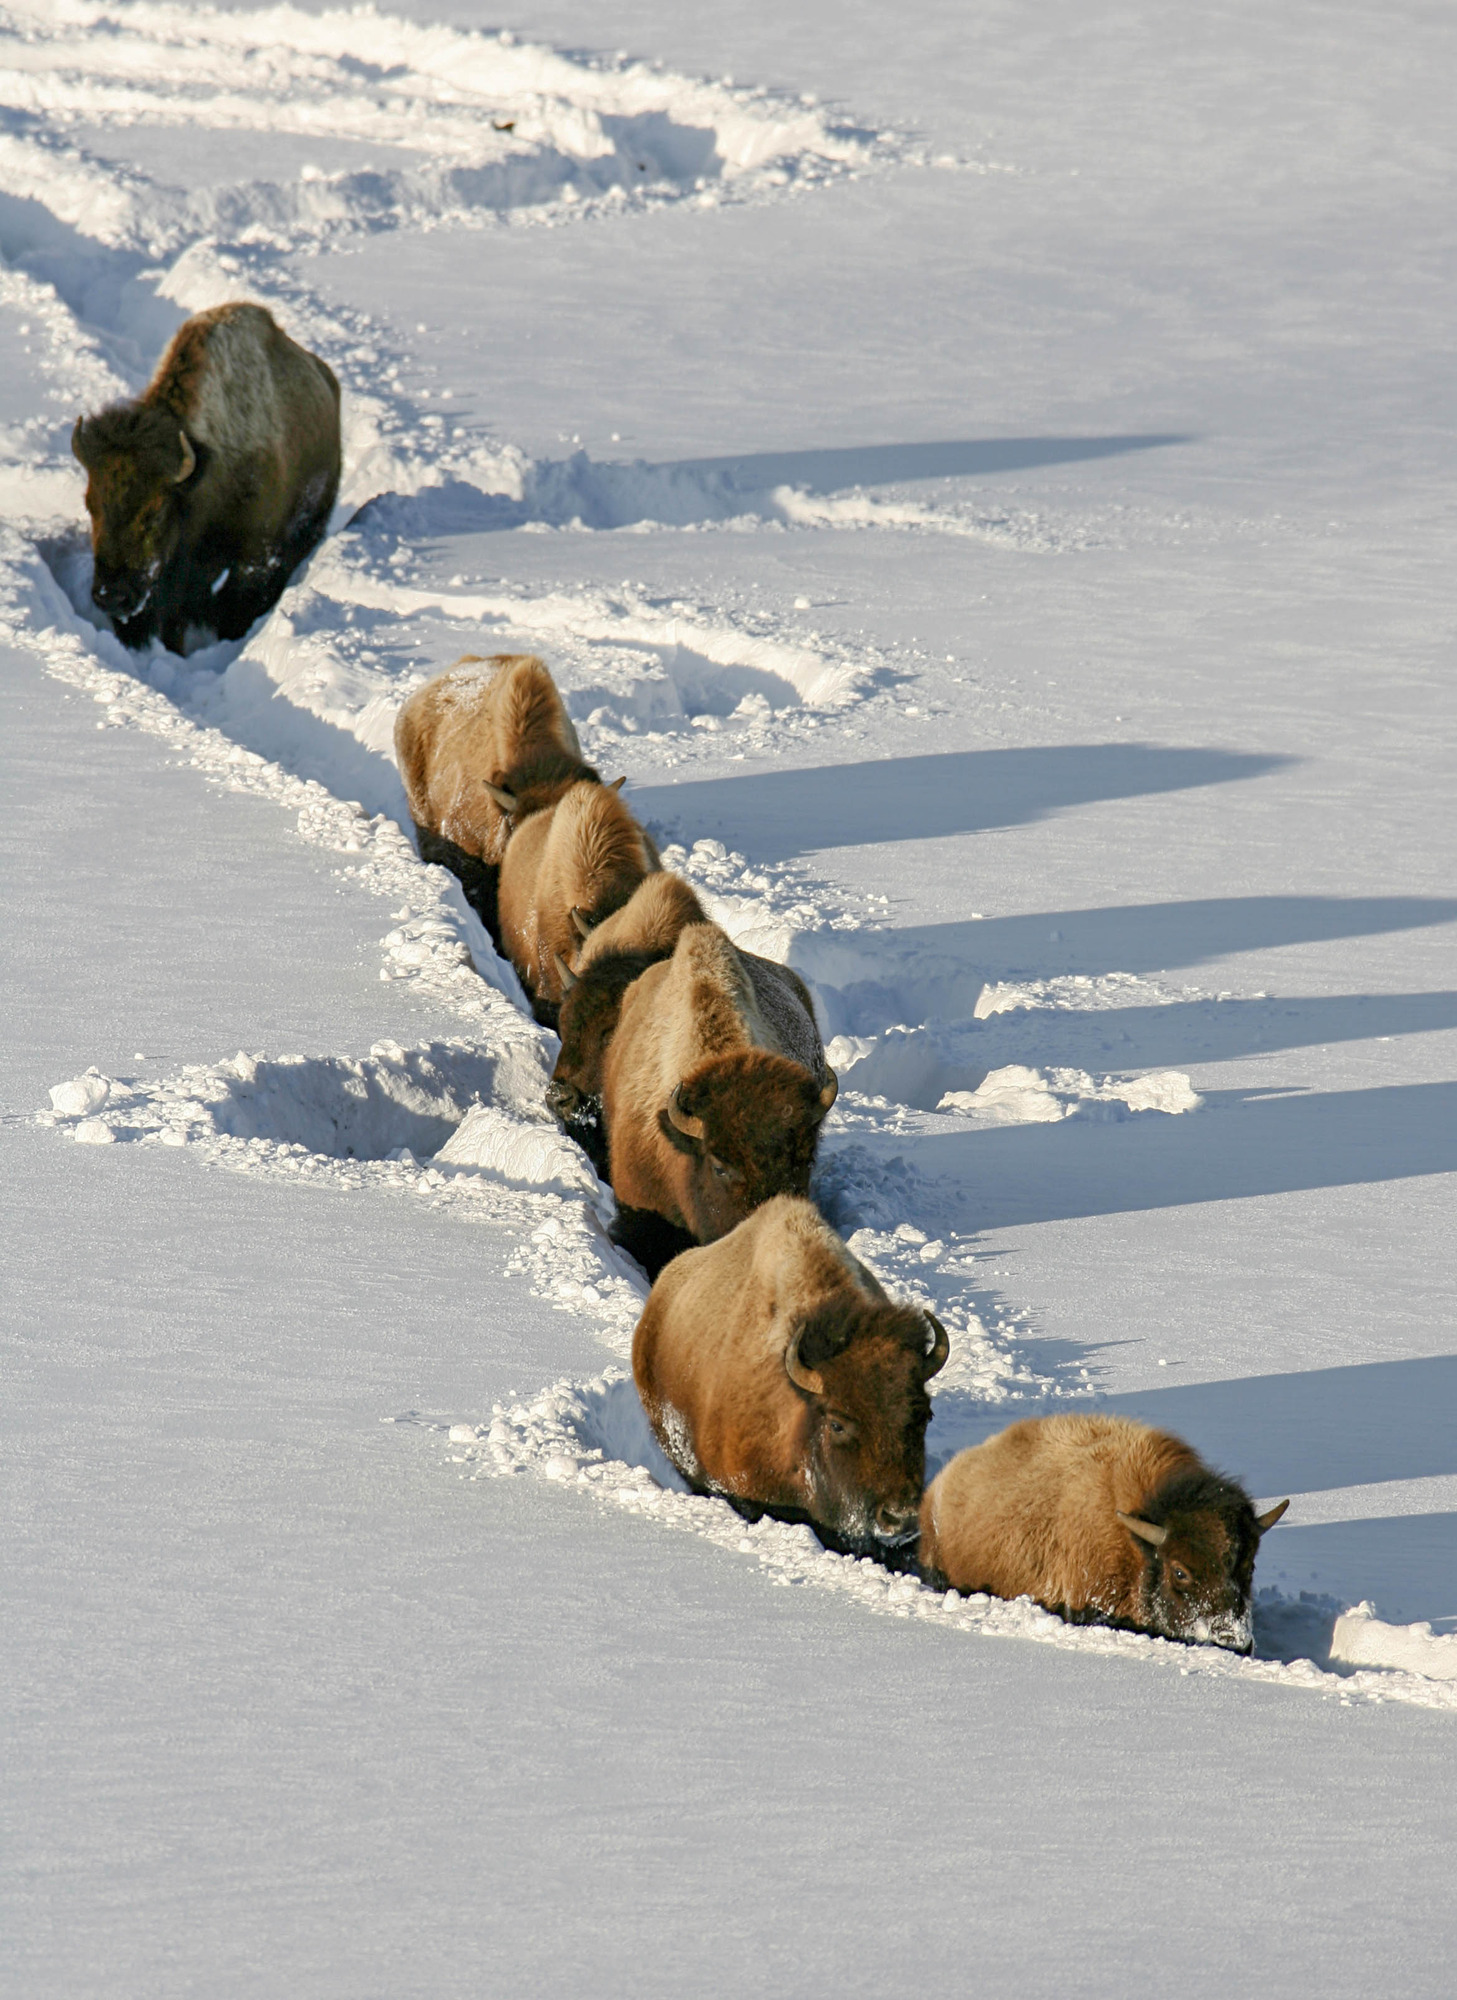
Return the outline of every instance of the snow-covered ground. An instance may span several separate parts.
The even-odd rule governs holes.
[[[436,0],[376,12],[26,0],[0,8],[0,758],[4,758],[5,1260],[5,1991],[70,1995],[1004,1991],[1450,1993],[1457,1626],[1457,1003],[1452,752],[1453,22],[1418,6],[885,9],[523,0],[502,15]],[[604,1237],[610,1199],[543,1110],[552,1047],[449,879],[415,861],[388,744],[395,705],[423,674],[498,644],[546,654],[584,738],[734,934],[811,981],[841,1080],[816,1192],[863,1257],[952,1328],[929,1444],[934,1460],[1027,1412],[1098,1402],[1170,1426],[1289,1513],[1262,1551],[1254,1660],[1063,1626],[1024,1605],[948,1600],[676,1490],[622,1375],[643,1282]],[[344,381],[347,473],[333,535],[250,639],[178,659],[124,654],[91,613],[71,423],[140,384],[186,313],[238,294],[263,299]]]

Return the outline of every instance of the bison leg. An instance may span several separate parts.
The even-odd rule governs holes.
[[[697,1247],[697,1239],[655,1211],[620,1207],[609,1232],[610,1240],[636,1259],[650,1280],[655,1280],[667,1263],[687,1249]]]

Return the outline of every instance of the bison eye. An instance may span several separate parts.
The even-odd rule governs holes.
[[[710,1155],[708,1163],[715,1177],[721,1181],[728,1182],[738,1178],[734,1169],[716,1157]]]
[[[852,1442],[856,1434],[854,1426],[832,1414],[827,1414],[826,1423],[830,1435],[835,1441],[845,1443]]]
[[[1180,1564],[1176,1562],[1171,1565],[1172,1574],[1175,1584],[1181,1587],[1187,1586],[1191,1580],[1190,1573]]]

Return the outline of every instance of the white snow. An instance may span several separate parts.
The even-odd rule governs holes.
[[[1450,606],[1450,21],[1429,9],[925,11],[888,32],[883,11],[530,3],[487,25],[451,0],[357,9],[19,0],[0,11],[0,611],[6,1015],[7,1832],[18,1855],[0,1960],[15,1992],[689,1990],[1122,1992],[1168,1956],[1167,1909],[1128,1901],[1128,1879],[1197,1880],[1180,1910],[1179,1977],[1196,1990],[1446,1993],[1457,1560]],[[927,1443],[930,1468],[1018,1416],[1096,1403],[1174,1428],[1288,1514],[1260,1551],[1252,1659],[1059,1623],[1030,1604],[948,1598],[686,1492],[651,1438],[625,1367],[645,1285],[606,1236],[611,1197],[544,1110],[554,1047],[451,879],[415,858],[389,744],[399,700],[463,651],[544,653],[584,740],[732,936],[802,973],[841,1078],[814,1193],[861,1258],[951,1331]],[[70,430],[77,412],[136,389],[189,311],[256,296],[340,374],[347,467],[333,534],[246,641],[130,656],[94,611]]]
[[[1457,1680],[1457,1633],[1434,1634],[1430,1623],[1425,1621],[1405,1626],[1393,1626],[1378,1619],[1370,1601],[1364,1601],[1335,1620],[1331,1643],[1331,1659],[1359,1667],[1376,1667],[1408,1672],[1430,1680]]]

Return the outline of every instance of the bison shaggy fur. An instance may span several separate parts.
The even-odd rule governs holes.
[[[1190,1445],[1171,1435],[1122,1417],[1081,1413],[1022,1421],[953,1459],[930,1485],[921,1512],[920,1567],[936,1585],[1010,1598],[1026,1595],[1069,1621],[1106,1623],[1178,1640],[1208,1642],[1247,1654],[1252,1646],[1251,1599],[1254,1564],[1261,1535],[1285,1512],[1286,1501],[1258,1518],[1243,1487],[1207,1467]]]
[[[563,977],[557,1027],[562,1045],[546,1092],[549,1104],[569,1134],[583,1146],[604,1178],[608,1172],[600,1103],[606,1050],[618,1023],[624,993],[648,967],[671,956],[681,931],[689,925],[709,921],[691,887],[679,877],[663,870],[646,876],[625,905],[589,931],[576,956],[575,966]]]
[[[578,924],[598,924],[627,902],[637,887],[661,865],[655,845],[614,788],[583,780],[571,786],[551,809],[535,814],[516,827],[507,846],[499,875],[498,906],[501,942],[533,1000],[538,1018],[554,1024],[563,989],[563,969],[579,938]]]
[[[413,692],[399,710],[394,735],[396,756],[422,858],[454,871],[498,944],[497,891],[500,865],[514,827],[552,806],[574,783],[599,781],[597,772],[582,760],[580,743],[551,674],[538,656],[502,654],[483,658],[469,655]]]
[[[924,1437],[931,1410],[926,1384],[947,1359],[947,1338],[938,1321],[914,1307],[894,1303],[806,1200],[779,1196],[717,1241],[678,1256],[658,1277],[635,1332],[632,1369],[644,1408],[662,1448],[695,1492],[722,1495],[743,1515],[809,1522],[831,1548],[885,1556],[914,1534],[924,1477]]]
[[[837,1090],[811,1015],[807,1011],[791,1036],[786,1021],[762,1010],[750,969],[724,932],[713,924],[697,924],[682,930],[671,958],[650,966],[626,989],[604,1064],[602,1101],[611,1181],[619,1203],[618,1241],[656,1264],[666,1246],[713,1241],[775,1194],[806,1194],[821,1127]],[[640,1247],[634,1233],[641,1215],[660,1217],[672,1234],[655,1227]]]
[[[178,329],[142,397],[77,419],[72,451],[85,470],[93,556],[92,598],[127,646],[142,647],[158,636],[171,651],[182,652],[190,631],[237,639],[276,602],[295,568],[323,537],[337,493],[341,464],[338,382],[326,363],[290,339],[262,306],[238,301],[199,313]]]

